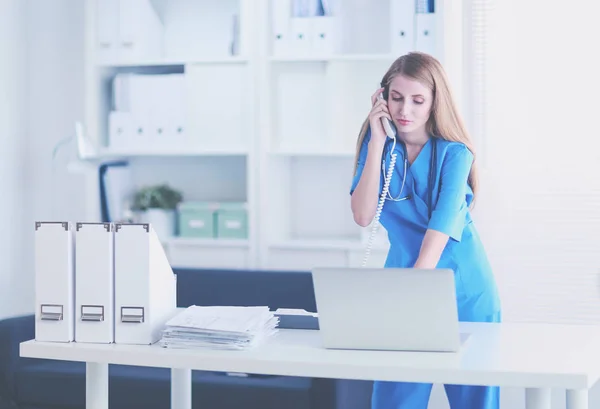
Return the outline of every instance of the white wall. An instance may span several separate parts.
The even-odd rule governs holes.
[[[24,219],[23,169],[24,141],[26,137],[26,131],[24,127],[24,93],[25,77],[23,71],[25,67],[25,54],[22,40],[24,36],[23,24],[24,18],[24,8],[21,0],[1,0],[0,5],[0,74],[0,190],[2,197],[0,201],[0,212],[2,223],[0,230],[0,318],[10,315],[19,297],[14,291],[15,282],[23,271],[21,262],[24,246],[21,230]]]
[[[1,0],[0,7],[0,58],[3,62],[0,66],[0,87],[3,91],[0,101],[0,123],[5,124],[0,152],[0,188],[6,198],[0,201],[0,213],[8,224],[0,234],[0,316],[16,315],[33,311],[34,299],[33,271],[34,265],[31,253],[33,246],[33,228],[35,220],[65,219],[72,220],[83,218],[83,204],[77,202],[82,198],[83,176],[67,173],[66,162],[73,158],[72,143],[59,150],[53,173],[52,153],[55,145],[61,140],[73,134],[75,121],[83,118],[83,1],[63,0],[42,1],[38,0]]]
[[[492,103],[488,116],[488,134],[484,145],[486,161],[482,177],[482,195],[477,207],[476,219],[490,256],[501,291],[504,320],[509,321],[531,321],[600,324],[600,176],[600,133],[597,129],[598,107],[597,97],[600,93],[600,51],[591,43],[598,35],[593,13],[581,13],[589,6],[581,3],[576,9],[564,3],[535,0],[495,0],[494,5],[494,25],[489,45],[492,69],[488,81],[488,90]],[[523,388],[502,388],[501,409],[525,407]],[[443,390],[436,388],[429,409],[448,409]],[[564,390],[553,390],[552,409],[565,409]],[[600,387],[596,386],[590,393],[590,408],[600,408]],[[586,34],[581,36],[581,27],[586,27]]]
[[[490,45],[494,59],[489,81],[489,92],[494,102],[489,114],[489,132],[487,144],[486,202],[482,204],[482,221],[489,233],[487,241],[502,291],[505,319],[513,321],[533,321],[600,324],[600,183],[600,141],[595,123],[599,85],[598,70],[599,52],[585,40],[593,36],[589,31],[583,39],[579,34],[580,25],[591,29],[595,23],[586,24],[583,14],[567,5],[534,0],[523,2],[505,0],[496,3],[496,14],[504,20],[497,22]],[[546,17],[542,20],[536,19],[541,9]],[[556,30],[555,21],[561,21],[561,30]]]

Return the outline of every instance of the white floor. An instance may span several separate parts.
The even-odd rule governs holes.
[[[521,409],[525,407],[525,401],[524,390],[521,388],[503,388],[501,391],[501,409]],[[443,385],[434,385],[432,392],[428,409],[450,409],[444,390]],[[566,409],[565,398],[565,391],[557,389],[552,391],[552,409]],[[600,408],[600,388],[597,384],[590,392],[589,403],[589,408]]]

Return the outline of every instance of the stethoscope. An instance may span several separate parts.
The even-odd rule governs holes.
[[[429,218],[431,218],[432,211],[433,191],[436,176],[437,156],[437,145],[436,140],[433,136],[431,140],[432,150],[430,161],[428,179],[428,208]],[[385,200],[397,202],[411,199],[411,195],[403,196],[404,187],[405,185],[408,166],[408,157],[406,145],[400,141],[403,149],[403,169],[404,167],[402,182],[400,192],[397,197],[393,197],[388,189]],[[385,164],[386,160],[386,154],[382,161],[382,171],[385,178],[386,172]],[[392,147],[390,152],[394,151],[396,143],[396,138],[394,138]],[[389,141],[386,141],[386,149],[389,145]],[[393,159],[391,163],[394,163]]]

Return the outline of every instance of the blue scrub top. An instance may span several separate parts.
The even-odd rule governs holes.
[[[437,268],[451,268],[455,273],[455,279],[460,321],[480,321],[484,316],[497,314],[500,310],[500,302],[492,270],[482,243],[472,220],[469,208],[473,198],[473,193],[467,182],[474,156],[464,144],[436,138],[430,138],[412,164],[408,163],[404,191],[400,194],[404,170],[404,154],[401,142],[397,142],[394,149],[397,157],[389,188],[390,195],[395,198],[410,195],[408,200],[399,201],[385,200],[379,222],[387,230],[390,246],[385,267],[412,268],[417,260],[426,230],[431,229],[447,234],[449,239],[438,264]],[[431,219],[429,219],[428,198],[428,183],[433,143],[437,144],[437,162],[435,166],[436,177],[432,195],[433,201]],[[366,161],[370,136],[368,131],[361,146],[357,169],[350,190],[351,194],[358,184]],[[384,150],[385,172],[389,169],[391,144],[391,139]],[[382,172],[379,193],[383,189],[384,176]]]

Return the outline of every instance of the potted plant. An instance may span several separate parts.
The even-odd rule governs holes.
[[[139,213],[141,222],[151,224],[159,237],[163,240],[175,235],[176,215],[176,210],[178,205],[183,199],[182,193],[166,184],[158,184],[160,185],[147,186],[143,187],[135,193],[133,197],[132,210]]]

